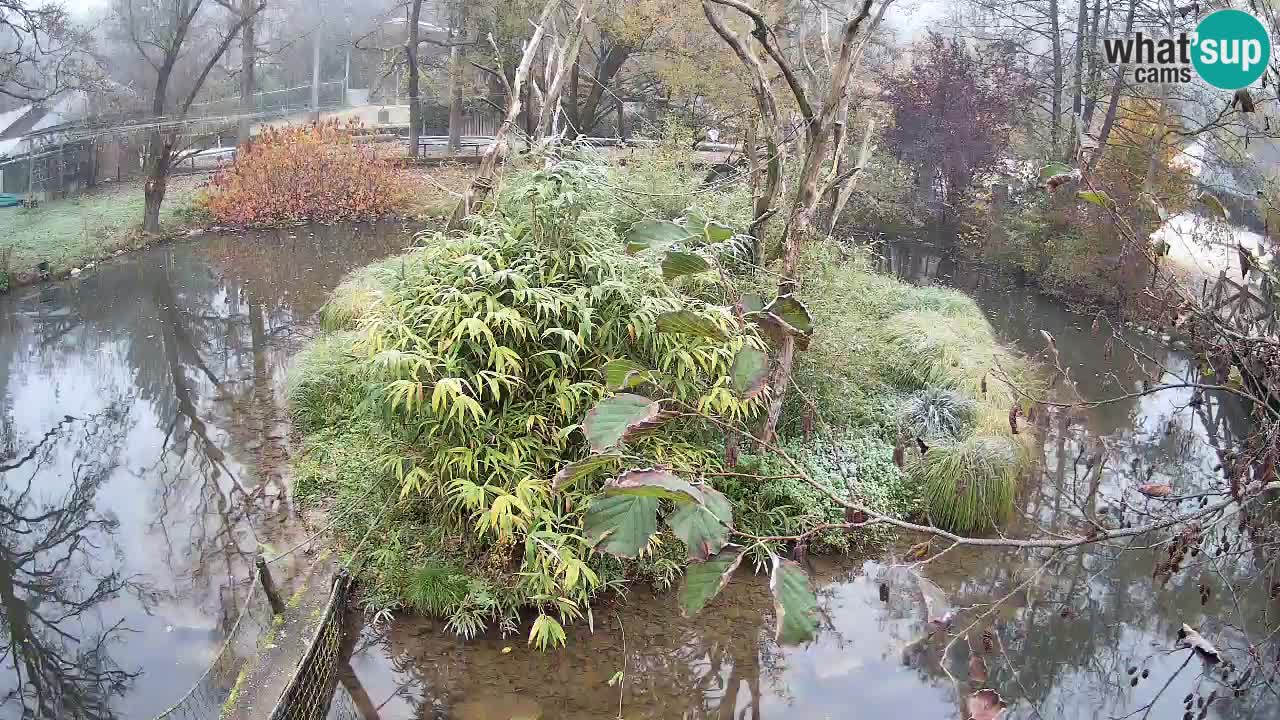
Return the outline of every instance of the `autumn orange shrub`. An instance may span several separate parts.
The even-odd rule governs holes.
[[[202,204],[217,222],[234,225],[275,225],[303,221],[326,222],[371,218],[389,214],[404,206],[409,196],[409,186],[392,160],[378,156],[372,147],[353,142],[358,125],[333,122],[265,129],[227,166],[217,171]]]

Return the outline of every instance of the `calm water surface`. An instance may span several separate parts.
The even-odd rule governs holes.
[[[208,665],[245,597],[247,568],[259,546],[287,536],[292,524],[284,477],[288,432],[281,383],[290,355],[312,331],[314,314],[343,273],[403,247],[411,239],[401,226],[322,227],[243,235],[216,235],[119,258],[87,271],[78,279],[19,290],[0,298],[0,718],[150,718],[181,697]]]

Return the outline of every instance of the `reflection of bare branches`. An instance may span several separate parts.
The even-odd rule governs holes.
[[[113,469],[128,417],[119,404],[89,418],[72,461],[70,486],[60,498],[44,501],[32,496],[34,472],[20,491],[6,483],[0,487],[0,664],[12,672],[15,685],[4,692],[4,701],[18,703],[25,718],[112,718],[111,697],[122,696],[137,673],[119,669],[108,655],[107,646],[127,630],[122,619],[85,637],[71,629],[84,627],[89,613],[127,588],[146,598],[145,586],[112,570],[104,575],[94,567],[95,552],[118,528],[118,520],[95,513],[97,494]],[[65,419],[41,439],[36,451],[52,439],[63,437],[74,425]]]

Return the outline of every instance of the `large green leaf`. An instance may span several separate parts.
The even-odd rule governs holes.
[[[615,446],[631,434],[653,427],[662,422],[662,415],[659,403],[635,394],[622,393],[600,400],[587,414],[583,422],[583,430],[586,435],[592,452],[598,453]]]
[[[758,395],[765,386],[768,375],[768,357],[765,352],[755,348],[743,347],[735,356],[730,369],[730,374],[735,390],[744,400],[749,400]]]
[[[693,232],[701,233],[708,222],[708,219],[702,211],[695,207],[691,206],[684,210],[683,215],[685,222],[685,226]]]
[[[1086,201],[1104,208],[1110,208],[1114,207],[1114,202],[1107,193],[1100,191],[1081,191],[1076,194],[1079,199]]]
[[[695,235],[687,228],[673,222],[662,220],[645,220],[634,225],[627,234],[625,240],[625,249],[628,254],[634,254],[640,251],[650,249],[664,250],[674,244],[689,239]],[[700,234],[702,230],[695,231]]]
[[[573,483],[595,471],[603,468],[616,466],[621,459],[620,455],[613,453],[592,455],[566,465],[553,477],[551,485],[553,491]]]
[[[738,305],[744,313],[758,312],[764,310],[765,304],[760,294],[748,292],[742,294],[738,302]]]
[[[620,494],[667,499],[682,503],[696,504],[702,501],[702,493],[688,482],[666,470],[658,469],[641,469],[628,471],[607,482],[604,487],[605,494],[610,495]]]
[[[702,502],[683,505],[666,518],[667,525],[687,545],[689,561],[702,561],[721,551],[728,542],[732,520],[732,507],[730,501],[722,494],[707,485],[701,489]]]
[[[689,616],[697,613],[716,595],[723,589],[739,566],[744,553],[742,547],[730,547],[709,558],[704,562],[691,564],[686,570],[684,583],[678,595],[683,614]]]
[[[633,388],[651,379],[651,372],[637,363],[624,359],[615,359],[606,363],[599,369],[605,379],[605,385],[610,390],[620,390]]]
[[[733,237],[735,233],[731,228],[713,221],[705,224],[703,232],[708,242],[713,243],[718,243],[723,242]]]
[[[727,337],[722,329],[710,318],[688,309],[663,313],[657,317],[657,328],[661,332],[697,335],[723,341]]]
[[[1206,191],[1202,191],[1197,198],[1199,202],[1209,209],[1212,214],[1225,221],[1229,221],[1229,213],[1222,202],[1214,195]]]
[[[800,334],[810,334],[813,330],[813,318],[807,307],[790,293],[776,297],[763,311],[772,314],[793,328]]]
[[[701,255],[671,250],[667,250],[661,263],[661,268],[664,279],[668,280],[685,275],[697,274],[710,269],[710,265]]]
[[[1044,182],[1054,177],[1072,174],[1073,168],[1061,162],[1053,162],[1042,167],[1039,173],[1040,182]]]
[[[790,560],[784,560],[774,555],[770,588],[774,598],[776,621],[776,640],[781,644],[798,644],[812,639],[816,633],[816,595],[812,589],[808,575],[800,565]]]
[[[658,498],[633,495],[601,495],[592,499],[585,514],[583,531],[592,547],[621,558],[635,559],[657,530]]]

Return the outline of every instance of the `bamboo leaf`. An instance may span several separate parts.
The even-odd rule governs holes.
[[[696,614],[725,587],[740,564],[744,553],[741,547],[727,548],[703,562],[690,565],[686,570],[684,583],[678,595],[683,615],[688,616]]]
[[[703,498],[701,491],[682,479],[668,471],[660,469],[640,469],[626,472],[606,483],[603,490],[606,495],[631,495],[666,499],[685,504],[696,504],[702,502]]]
[[[657,317],[657,327],[660,332],[697,335],[724,341],[727,337],[722,329],[710,318],[688,309],[663,313]]]
[[[694,236],[689,229],[673,222],[662,220],[646,220],[638,223],[632,227],[625,237],[625,250],[627,254],[632,254],[649,249],[664,250],[674,244],[688,240]],[[700,227],[696,232],[701,233]]]
[[[568,485],[575,483],[580,479],[598,470],[616,465],[622,458],[615,453],[591,455],[566,465],[553,477],[551,487],[553,491],[558,490]]]
[[[638,395],[623,393],[600,400],[587,414],[583,422],[583,430],[587,437],[592,452],[599,453],[617,445],[630,434],[652,427],[661,422],[660,404]]]
[[[688,548],[688,558],[690,562],[704,561],[721,551],[727,545],[732,521],[732,507],[730,502],[723,494],[708,486],[700,487],[702,502],[684,504],[666,518],[667,524]]]
[[[730,369],[730,375],[735,389],[741,398],[750,400],[759,394],[763,389],[768,376],[768,358],[766,353],[756,348],[743,347],[735,356]]]
[[[1229,213],[1221,201],[1214,195],[1206,191],[1202,191],[1197,197],[1198,202],[1199,202],[1209,209],[1211,213],[1224,221],[1230,221]]]
[[[811,587],[808,575],[796,562],[782,559],[774,555],[770,589],[774,598],[776,621],[776,640],[781,644],[798,644],[812,639],[816,633],[816,596]]]
[[[704,258],[697,254],[667,250],[661,263],[661,268],[664,280],[670,280],[682,276],[700,273],[710,269],[710,265]]]
[[[657,530],[658,498],[635,495],[599,495],[591,500],[584,519],[583,531],[592,547],[620,558],[635,559],[648,543],[649,539]]]
[[[1107,193],[1100,191],[1079,191],[1076,196],[1082,200],[1086,201],[1104,208],[1110,208],[1114,207],[1114,202]]]

